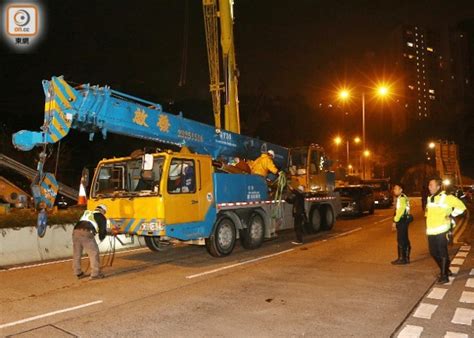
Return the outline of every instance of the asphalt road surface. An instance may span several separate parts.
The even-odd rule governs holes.
[[[76,280],[69,261],[0,271],[0,335],[20,337],[175,336],[201,336],[264,337],[268,336],[371,337],[409,336],[444,337],[447,332],[473,337],[474,330],[469,317],[474,310],[474,303],[470,302],[474,293],[474,255],[468,246],[452,246],[452,256],[459,254],[458,269],[451,286],[434,286],[438,270],[428,253],[421,208],[415,205],[415,221],[409,226],[412,245],[412,264],[405,266],[390,265],[396,254],[395,233],[391,231],[391,210],[376,210],[375,214],[352,219],[339,219],[332,231],[306,237],[304,246],[292,246],[293,232],[281,233],[277,239],[266,242],[257,250],[245,250],[238,245],[231,256],[218,259],[210,257],[202,246],[179,246],[161,253],[153,253],[145,249],[116,254],[113,266],[104,268],[105,280]],[[83,260],[83,268],[87,268],[87,260]],[[453,317],[459,312],[458,321]]]

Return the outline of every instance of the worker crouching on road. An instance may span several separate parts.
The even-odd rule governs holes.
[[[411,247],[408,234],[408,229],[409,223],[413,220],[410,214],[410,203],[408,198],[403,192],[403,186],[400,184],[395,184],[393,190],[394,195],[397,197],[395,212],[392,225],[392,229],[397,231],[397,236],[398,258],[390,263],[395,265],[410,264],[410,255]]]
[[[266,178],[269,172],[270,172],[276,175],[279,171],[275,165],[273,161],[275,154],[273,150],[270,150],[266,153],[262,153],[261,156],[254,161],[250,163],[250,167],[251,171],[252,174],[256,174]]]
[[[428,187],[431,195],[427,198],[426,211],[426,230],[428,237],[429,250],[432,257],[433,257],[440,269],[440,274],[437,283],[442,284],[448,283],[451,272],[449,268],[450,263],[448,249],[449,238],[451,233],[453,224],[450,217],[456,217],[465,213],[466,208],[462,201],[452,195],[448,195],[441,189],[442,185],[441,178],[430,179]]]
[[[105,277],[100,271],[99,249],[94,235],[99,234],[99,240],[101,241],[106,237],[107,229],[107,220],[105,216],[107,209],[105,205],[98,205],[94,211],[86,210],[79,221],[74,228],[72,237],[73,243],[73,266],[74,272],[78,279],[83,279],[85,275],[81,268],[81,258],[83,250],[87,253],[90,261],[91,273],[90,278],[91,280],[104,278]]]
[[[296,190],[292,186],[288,186],[292,194],[285,200],[289,203],[293,205],[292,213],[294,218],[294,228],[296,236],[296,241],[293,241],[292,244],[299,245],[303,244],[303,227],[306,220],[305,204],[305,200],[304,187],[300,185]]]

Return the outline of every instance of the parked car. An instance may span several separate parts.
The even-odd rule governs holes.
[[[373,190],[370,186],[364,185],[354,185],[350,186],[339,187],[334,190],[339,193],[341,198],[341,203],[342,207],[341,211],[341,215],[355,215],[360,216],[363,212],[367,211],[369,214],[373,214],[375,206],[374,203],[374,194]]]
[[[392,206],[393,202],[393,197],[390,184],[389,179],[373,179],[369,180],[364,180],[361,182],[365,185],[371,186],[374,192],[374,201],[375,207],[388,208]]]

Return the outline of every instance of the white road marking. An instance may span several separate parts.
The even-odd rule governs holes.
[[[0,329],[17,325],[43,318],[47,317],[66,312],[68,312],[80,309],[86,307],[102,303],[103,301],[101,300],[97,300],[99,301],[96,301],[84,304],[69,308],[59,310],[31,317],[13,322],[8,323],[0,325]]]
[[[464,261],[464,259],[460,258],[455,258],[451,261],[451,265],[463,265]]]
[[[461,297],[459,301],[463,303],[474,303],[474,292],[467,291],[463,291]]]
[[[455,277],[451,276],[449,278],[448,276],[449,282],[444,284],[445,285],[452,285],[453,281],[454,281]]]
[[[474,288],[474,278],[471,278],[467,279],[465,286],[467,287]]]
[[[457,275],[460,269],[460,267],[450,267],[451,272],[455,275],[456,273]]]
[[[472,321],[474,318],[474,310],[470,309],[462,308],[457,308],[455,312],[454,316],[451,322],[455,324],[459,324],[471,326],[472,325]]]
[[[432,315],[438,307],[438,305],[431,304],[427,303],[420,303],[418,307],[413,315],[413,317],[419,318],[430,319]]]
[[[393,219],[392,215],[391,217],[388,217],[383,219],[376,222],[373,223],[375,224],[381,223],[388,220]]]
[[[469,338],[468,334],[456,332],[447,331],[444,337],[445,338]]]
[[[463,246],[458,250],[465,251],[470,251],[471,247],[472,246]]]
[[[341,233],[337,235],[330,237],[330,239],[336,238],[348,235],[349,234],[362,230],[362,227],[360,227],[343,233]]]
[[[249,260],[237,263],[222,267],[211,270],[196,274],[192,275],[186,276],[187,279],[190,279],[214,273],[232,268],[243,265],[251,263],[276,256],[293,251],[295,249],[290,249],[268,255]]]
[[[410,325],[406,325],[399,333],[397,337],[402,338],[416,338],[420,337],[422,332],[423,332],[423,327],[419,326]]]
[[[468,257],[466,256],[470,253],[466,251],[459,251],[456,255],[455,257],[458,258],[464,257],[462,258]]]
[[[469,275],[474,276],[474,268],[472,269],[471,270]]]
[[[443,299],[447,291],[447,289],[441,288],[436,288],[436,287],[431,290],[431,291],[427,296],[427,298],[436,299],[440,300]]]
[[[4,272],[11,271],[26,269],[34,268],[49,265],[58,264],[72,261],[72,259],[63,259],[65,260],[60,260],[34,264],[22,266],[14,267],[6,269],[0,269],[0,272]],[[148,248],[139,248],[135,249],[127,250],[116,252],[116,255],[124,253],[132,252],[142,250],[148,250]],[[87,256],[80,258],[83,260],[88,258]],[[109,254],[107,253],[106,254],[102,254],[99,256],[104,256]]]

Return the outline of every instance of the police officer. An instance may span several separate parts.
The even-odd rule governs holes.
[[[394,219],[393,217],[392,229],[396,229],[397,233],[398,258],[390,263],[395,265],[408,264],[410,261],[410,255],[411,247],[409,239],[408,232],[410,209],[410,203],[408,198],[403,192],[403,188],[402,184],[398,183],[394,185],[393,192],[397,198]]]
[[[450,217],[456,217],[464,213],[466,208],[462,201],[452,195],[448,195],[441,189],[442,185],[441,178],[430,179],[428,187],[431,195],[427,198],[426,211],[426,231],[428,236],[429,250],[432,257],[433,257],[440,269],[440,275],[437,284],[443,284],[448,283],[450,272],[449,267],[450,263],[448,249],[449,236],[452,229],[452,225]]]
[[[73,243],[73,266],[74,272],[78,279],[83,279],[85,275],[81,268],[81,258],[83,250],[86,252],[89,257],[91,270],[90,280],[105,278],[105,277],[100,271],[99,249],[94,235],[99,234],[99,240],[101,241],[106,237],[107,229],[107,220],[105,216],[107,210],[107,206],[101,204],[93,211],[86,210],[79,221],[74,228],[72,237]]]

